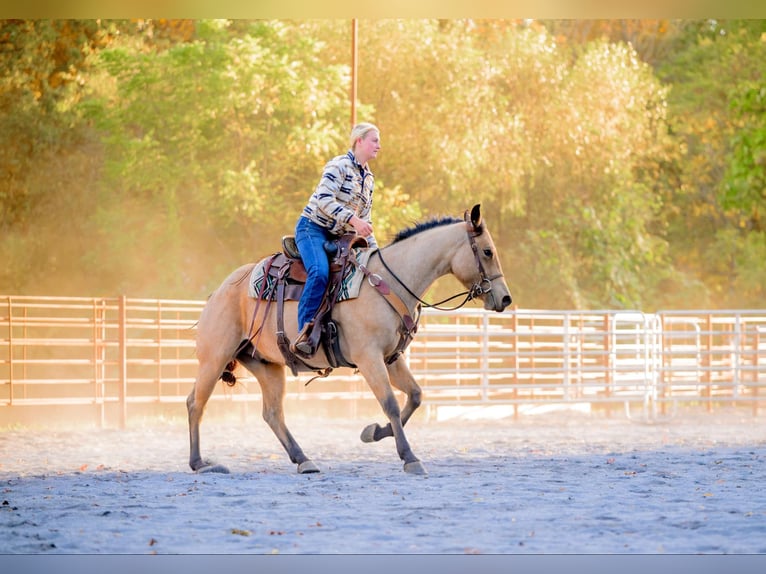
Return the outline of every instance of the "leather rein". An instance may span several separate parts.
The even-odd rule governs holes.
[[[468,231],[469,242],[479,271],[480,280],[476,282],[467,290],[452,296],[436,303],[429,303],[423,300],[406,285],[387,264],[382,256],[382,252],[378,249],[378,255],[383,265],[388,272],[406,291],[411,296],[422,306],[444,311],[453,311],[461,308],[470,301],[483,295],[488,293],[492,298],[494,304],[495,302],[494,294],[492,292],[492,281],[505,276],[501,272],[492,276],[488,275],[481,261],[479,253],[479,249],[475,239],[483,233],[483,225],[480,226]],[[453,307],[440,307],[446,303],[464,295],[464,300],[459,304]]]

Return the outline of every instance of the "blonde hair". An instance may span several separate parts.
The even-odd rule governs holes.
[[[374,131],[380,133],[378,127],[371,123],[362,122],[354,126],[351,132],[350,139],[350,147],[352,151],[355,149],[355,146],[358,139],[366,137],[369,132]]]

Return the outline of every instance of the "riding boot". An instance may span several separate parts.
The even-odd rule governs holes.
[[[310,338],[314,325],[313,321],[305,324],[303,328],[290,346],[290,351],[295,354],[305,357],[311,357],[316,351],[311,342]]]

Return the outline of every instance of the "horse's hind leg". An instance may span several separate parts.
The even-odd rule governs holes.
[[[404,360],[400,358],[388,366],[389,377],[392,385],[403,392],[407,395],[407,400],[405,405],[401,412],[401,420],[402,426],[406,425],[411,416],[421,403],[421,390],[414,377],[406,365]],[[382,427],[376,423],[367,426],[362,432],[360,437],[363,442],[373,442],[378,441],[384,438],[394,436],[393,430],[390,422]]]
[[[284,419],[283,403],[285,392],[286,380],[284,366],[273,363],[265,363],[247,356],[240,355],[238,359],[241,364],[251,371],[258,381],[262,390],[263,409],[262,414],[265,421],[283,446],[292,462],[298,465],[297,470],[300,474],[320,472],[318,468],[304,453],[288,429]]]
[[[217,361],[200,361],[198,375],[193,388],[186,400],[187,405],[190,439],[190,453],[189,466],[196,472],[212,472],[229,473],[228,469],[224,466],[215,464],[202,458],[200,452],[200,423],[207,403],[224,368],[227,361],[224,357]]]
[[[225,466],[215,464],[201,457],[200,444],[200,424],[207,404],[225,368],[240,342],[240,335],[236,329],[229,328],[231,321],[226,321],[226,307],[221,311],[221,300],[211,299],[203,311],[198,327],[196,351],[199,366],[196,380],[187,400],[190,441],[190,467],[197,472],[212,472],[229,473]]]
[[[200,446],[200,424],[206,405],[210,398],[225,366],[228,361],[227,357],[221,357],[216,361],[201,361],[196,381],[192,390],[187,398],[187,404],[190,438],[190,456],[189,463],[191,468],[196,472],[210,472],[229,473],[228,468],[219,464],[215,464],[208,460],[202,460]]]

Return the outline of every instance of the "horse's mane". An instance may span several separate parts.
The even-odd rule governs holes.
[[[437,216],[425,221],[419,222],[412,226],[398,232],[391,242],[393,244],[406,239],[427,230],[442,226],[461,222],[462,220],[458,218],[450,216]]]

